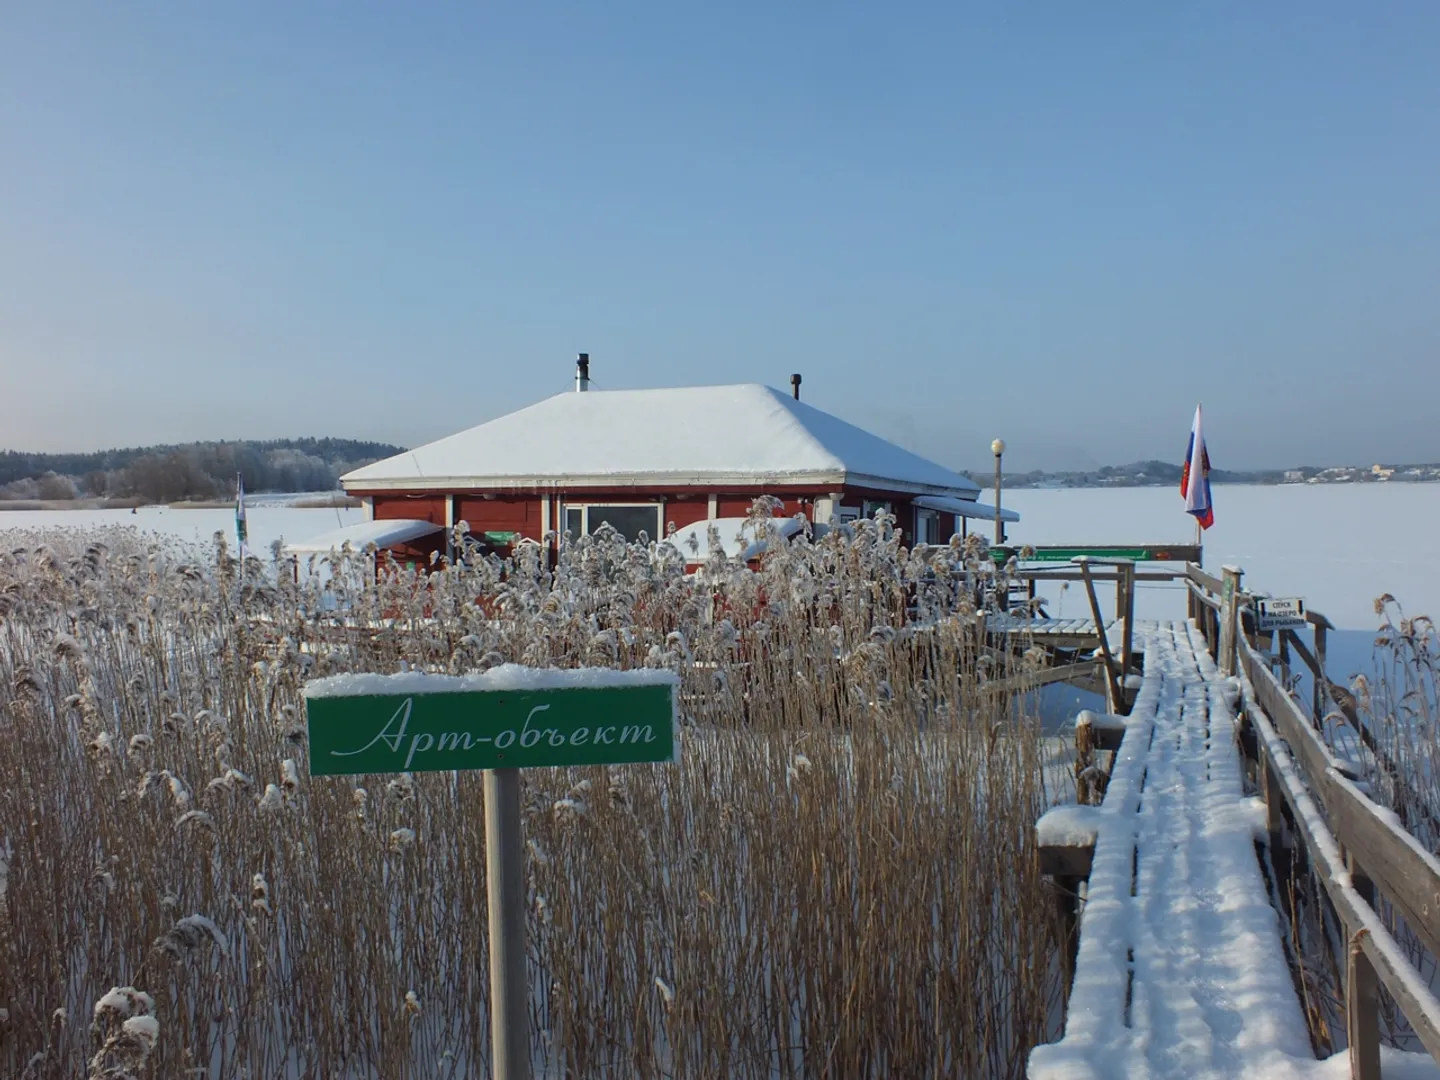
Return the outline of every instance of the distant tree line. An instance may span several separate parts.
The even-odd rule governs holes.
[[[1049,472],[1039,470],[1017,473],[1004,472],[1003,485],[1013,488],[1060,485],[1074,487],[1119,486],[1154,486],[1179,485],[1183,466],[1169,461],[1149,460],[1120,466],[1104,466],[1093,470]],[[1210,475],[1212,483],[1243,483],[1256,484],[1279,483],[1283,478],[1283,471],[1275,470],[1240,471],[1212,469]],[[993,482],[993,473],[975,471],[965,475],[982,487],[989,487]]]
[[[38,454],[0,450],[0,498],[58,500],[92,497],[139,499],[148,503],[233,498],[237,474],[243,474],[247,492],[335,490],[342,474],[367,463],[402,452],[403,448],[379,442],[326,438],[304,438],[283,440],[207,442],[184,445],[106,450],[94,453]]]

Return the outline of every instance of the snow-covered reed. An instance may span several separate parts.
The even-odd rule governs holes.
[[[482,786],[476,773],[309,778],[301,686],[312,677],[351,671],[473,672],[502,664],[671,668],[683,678],[680,764],[530,771],[524,775],[534,1053],[538,1069],[562,1077],[1020,1076],[1027,1048],[1048,1033],[1058,989],[1049,902],[1035,865],[1031,826],[1044,808],[1040,732],[1011,695],[989,688],[1017,662],[982,654],[972,607],[991,569],[978,545],[907,550],[888,520],[775,546],[757,573],[719,557],[688,578],[682,552],[601,535],[566,544],[556,568],[528,543],[511,558],[375,576],[365,554],[343,552],[299,580],[269,562],[160,543],[128,533],[8,536],[0,561],[0,1074],[386,1077],[488,1076],[487,944]]]

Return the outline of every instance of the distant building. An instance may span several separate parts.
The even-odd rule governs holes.
[[[1288,470],[1284,472],[1284,482],[1289,483],[1299,483],[1305,481],[1305,476],[1303,470]]]
[[[346,493],[363,498],[369,520],[405,523],[406,539],[389,546],[401,560],[420,560],[447,549],[451,526],[463,520],[474,538],[502,553],[521,539],[542,541],[551,533],[589,534],[606,523],[633,542],[642,532],[653,541],[697,523],[745,517],[756,498],[767,494],[782,501],[782,515],[802,514],[814,523],[853,520],[883,510],[896,516],[908,542],[944,543],[970,519],[994,521],[995,508],[978,503],[979,486],[955,472],[800,401],[798,376],[791,395],[760,384],[591,392],[588,355],[577,363],[576,392],[563,393],[473,428],[350,472],[340,479]],[[1005,510],[1003,519],[1016,522],[1019,515]]]
[[[1396,470],[1393,468],[1388,468],[1378,464],[1373,464],[1370,471],[1373,477],[1380,480],[1389,480],[1394,474]]]

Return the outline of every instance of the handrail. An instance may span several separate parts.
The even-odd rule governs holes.
[[[1218,612],[1221,607],[1220,601],[1214,598],[1204,589],[1191,580],[1187,580],[1186,584],[1188,589],[1197,601]]]
[[[1440,959],[1440,862],[1405,829],[1393,813],[1374,802],[1357,787],[1354,772],[1334,755],[1299,706],[1273,675],[1264,656],[1247,641],[1240,645],[1240,666],[1247,695],[1246,713],[1264,750],[1262,768],[1271,768],[1328,896],[1345,923],[1353,968],[1360,950],[1434,1059],[1440,1063],[1440,1001],[1418,977],[1416,969],[1363,894],[1371,890],[1385,897],[1431,955]],[[1354,1033],[1355,1003],[1347,1001]],[[1372,1076],[1368,1068],[1360,1068],[1355,1075]]]
[[[1355,847],[1344,843],[1347,834],[1353,842],[1355,835],[1343,825],[1337,834],[1324,818],[1301,755],[1292,755],[1297,746],[1308,746],[1313,754],[1332,756],[1323,744],[1311,738],[1299,708],[1282,709],[1274,725],[1262,699],[1282,692],[1261,656],[1246,643],[1242,648],[1241,660],[1245,713],[1263,750],[1261,767],[1269,774],[1266,793],[1278,791],[1286,803],[1323,886],[1343,923],[1349,952],[1346,1002],[1353,1074],[1365,1080],[1379,1076],[1379,1048],[1373,996],[1362,993],[1366,977],[1377,977],[1391,995],[1433,1059],[1440,1063],[1440,1001],[1419,978],[1408,957],[1362,894],[1367,878],[1350,867],[1356,862]],[[1351,805],[1350,799],[1367,801],[1344,776],[1327,769],[1331,802]],[[1375,884],[1394,901],[1387,882]],[[1367,813],[1369,817],[1383,828],[1389,823]],[[1297,741],[1288,741],[1285,731],[1293,731]]]
[[[1223,584],[1221,579],[1207,573],[1195,563],[1188,563],[1185,568],[1186,575],[1189,580],[1207,591],[1218,596],[1223,592]]]

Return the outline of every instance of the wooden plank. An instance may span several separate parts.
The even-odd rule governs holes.
[[[1194,600],[1217,612],[1220,608],[1220,603],[1218,599],[1214,599],[1203,589],[1192,582],[1187,581],[1187,586]]]
[[[1037,846],[1040,874],[1062,877],[1088,879],[1093,862],[1094,844],[1079,846]]]
[[[1433,956],[1440,957],[1440,866],[1409,834],[1374,814],[1374,804],[1345,777],[1334,775],[1329,786],[1327,812],[1332,832],[1351,858],[1358,862],[1380,893],[1389,899]]]
[[[1109,700],[1109,708],[1112,712],[1123,699],[1123,690],[1116,673],[1114,660],[1109,646],[1108,635],[1101,630],[1098,634],[1099,646],[1103,656],[1107,677],[1107,685],[1110,689]],[[1093,581],[1090,575],[1088,564],[1082,561],[1082,572],[1085,576],[1085,586],[1095,625],[1098,629],[1104,626]]]
[[[1259,704],[1290,748],[1300,765],[1307,782],[1323,807],[1328,805],[1327,790],[1332,767],[1337,763],[1333,755],[1321,740],[1292,699],[1280,686],[1264,661],[1248,643],[1242,643],[1239,651],[1242,670],[1250,681]]]
[[[1398,945],[1392,938],[1388,941],[1389,948],[1384,948],[1373,930],[1363,937],[1361,944],[1377,975],[1398,1006],[1425,1048],[1436,1062],[1440,1064],[1440,1003],[1422,986],[1423,998],[1412,992],[1414,986],[1407,974],[1413,977],[1413,972]]]
[[[1190,582],[1205,591],[1217,596],[1222,592],[1223,586],[1221,579],[1207,573],[1198,566],[1192,562],[1185,567],[1185,575]]]
[[[1293,629],[1286,629],[1281,632],[1284,639],[1299,655],[1301,659],[1315,676],[1321,680],[1325,680],[1325,674],[1316,657],[1306,646]]]
[[[1368,930],[1360,942],[1381,983],[1385,986],[1433,1059],[1440,1063],[1440,1003],[1422,982],[1414,979],[1414,969],[1375,913],[1346,882],[1350,877],[1339,860],[1334,837],[1304,805],[1314,803],[1313,793],[1301,785],[1298,773],[1289,763],[1281,733],[1262,709],[1247,702],[1246,709],[1267,757],[1275,766],[1275,779],[1292,812],[1299,837],[1310,856],[1310,861],[1345,927]],[[1246,663],[1246,652],[1242,649],[1242,664]],[[1253,687],[1259,700],[1259,686]]]
[[[1067,682],[1079,679],[1087,679],[1093,676],[1096,664],[1094,659],[1041,669],[1035,672],[1022,674],[982,684],[981,688],[997,692],[1012,693],[1024,692],[1057,682]]]

